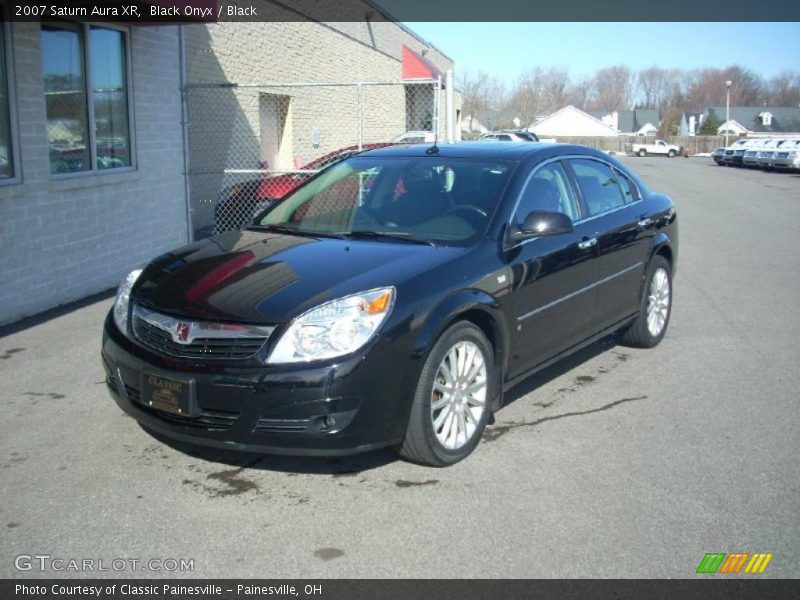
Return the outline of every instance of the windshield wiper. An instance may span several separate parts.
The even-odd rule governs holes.
[[[341,235],[337,233],[312,231],[308,230],[302,230],[293,226],[277,224],[267,224],[265,225],[252,225],[246,228],[249,229],[263,231],[268,231],[308,237],[341,237]]]
[[[338,236],[348,237],[358,239],[387,239],[403,241],[410,243],[421,244],[436,247],[436,243],[431,240],[411,237],[411,234],[406,232],[392,231],[353,230],[353,231],[336,232]]]

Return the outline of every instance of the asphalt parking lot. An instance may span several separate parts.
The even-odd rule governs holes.
[[[673,318],[665,341],[655,350],[632,350],[607,339],[515,388],[473,456],[448,469],[429,469],[402,462],[385,452],[348,459],[305,459],[226,454],[168,445],[152,437],[118,409],[106,392],[99,354],[102,321],[112,301],[105,299],[0,338],[0,577],[81,576],[77,573],[15,569],[16,555],[44,554],[67,559],[194,559],[194,571],[171,574],[198,577],[692,577],[705,552],[774,552],[765,577],[796,577],[800,570],[800,265],[796,254],[800,224],[800,175],[716,167],[710,158],[624,158],[656,190],[671,194],[678,208],[681,236]],[[160,576],[164,573],[125,571],[89,575]]]

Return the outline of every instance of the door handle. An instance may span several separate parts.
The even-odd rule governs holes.
[[[638,222],[638,226],[642,228],[648,227],[648,226],[652,224],[652,219],[648,217],[642,217]]]
[[[580,249],[589,249],[597,244],[597,240],[596,236],[591,238],[585,238],[577,244]]]

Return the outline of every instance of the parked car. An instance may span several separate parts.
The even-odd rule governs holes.
[[[725,147],[718,147],[713,151],[712,156],[714,162],[718,165],[722,165],[722,158],[725,151]]]
[[[397,143],[434,143],[435,139],[434,133],[429,131],[409,131],[395,138],[393,141]]]
[[[394,143],[364,143],[361,148],[355,145],[342,148],[318,158],[298,169],[246,181],[229,186],[223,190],[215,207],[215,233],[240,229],[248,223],[255,214],[270,204],[280,199],[311,177],[318,171],[362,151],[388,146]]]
[[[770,170],[774,167],[774,153],[788,140],[776,138],[771,138],[765,142],[759,151],[756,158],[758,167]]]
[[[730,157],[730,165],[740,167],[744,166],[744,157],[747,151],[761,147],[761,140],[755,139],[750,139],[746,140],[739,140],[736,146],[732,148],[734,150]]]
[[[758,167],[758,154],[764,147],[764,145],[767,140],[762,138],[752,140],[753,143],[747,147],[742,158],[742,165],[745,167]]]
[[[268,453],[343,455],[385,446],[397,448],[406,460],[442,467],[464,458],[475,448],[492,413],[503,407],[503,392],[539,370],[615,331],[626,344],[650,349],[663,340],[670,318],[678,244],[677,214],[670,197],[651,191],[627,166],[600,151],[577,145],[463,143],[438,147],[400,146],[377,149],[343,160],[316,175],[259,216],[247,230],[222,234],[166,253],[125,277],[103,328],[102,359],[107,385],[116,403],[146,428],[175,439],[227,449]],[[651,377],[668,368],[651,363]]]
[[[798,168],[797,159],[800,154],[800,140],[788,139],[774,151],[772,163],[776,169],[789,169]]]
[[[731,167],[734,163],[734,156],[737,151],[740,150],[744,151],[744,147],[750,140],[743,138],[735,141],[725,148],[724,153],[722,157],[722,163]]]
[[[501,131],[489,132],[481,135],[478,141],[510,141],[533,142],[538,142],[539,138],[536,134],[523,130],[499,130]]]
[[[681,147],[673,144],[669,144],[663,140],[656,140],[652,143],[641,144],[637,143],[632,144],[632,153],[638,156],[643,157],[649,154],[662,155],[672,158],[681,152]]]

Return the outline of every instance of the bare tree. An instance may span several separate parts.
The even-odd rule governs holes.
[[[762,78],[752,71],[737,65],[733,65],[724,69],[706,68],[693,71],[687,74],[688,84],[686,88],[686,105],[692,109],[697,109],[707,106],[721,106],[725,104],[727,89],[726,82],[731,80],[730,97],[730,106],[751,106],[760,104],[766,101],[763,82]]]
[[[592,78],[582,77],[571,84],[568,90],[567,97],[567,103],[572,105],[582,110],[587,110],[588,108],[587,104],[592,92],[593,84]]]
[[[670,74],[669,70],[655,66],[646,69],[640,70],[637,77],[638,88],[642,95],[643,105],[644,108],[661,108],[665,101],[670,85]]]
[[[766,94],[769,104],[776,106],[796,106],[800,105],[800,73],[793,71],[784,71],[768,81]]]
[[[612,110],[629,109],[632,103],[633,89],[633,83],[634,79],[630,68],[624,65],[617,65],[600,69],[595,73],[594,80],[595,95],[590,105],[596,110]]]
[[[496,76],[490,76],[481,70],[475,73],[464,71],[459,78],[458,83],[462,96],[462,111],[466,118],[475,118],[479,112],[487,110],[500,111],[507,103],[507,93],[504,82]]]
[[[544,70],[540,67],[536,66],[528,70],[521,74],[515,83],[511,91],[510,98],[511,107],[525,123],[530,123],[545,110],[543,104]]]
[[[567,90],[570,83],[570,77],[568,71],[563,68],[550,68],[544,73],[543,80],[543,92],[544,106],[548,112],[553,112],[566,106],[568,97]]]

